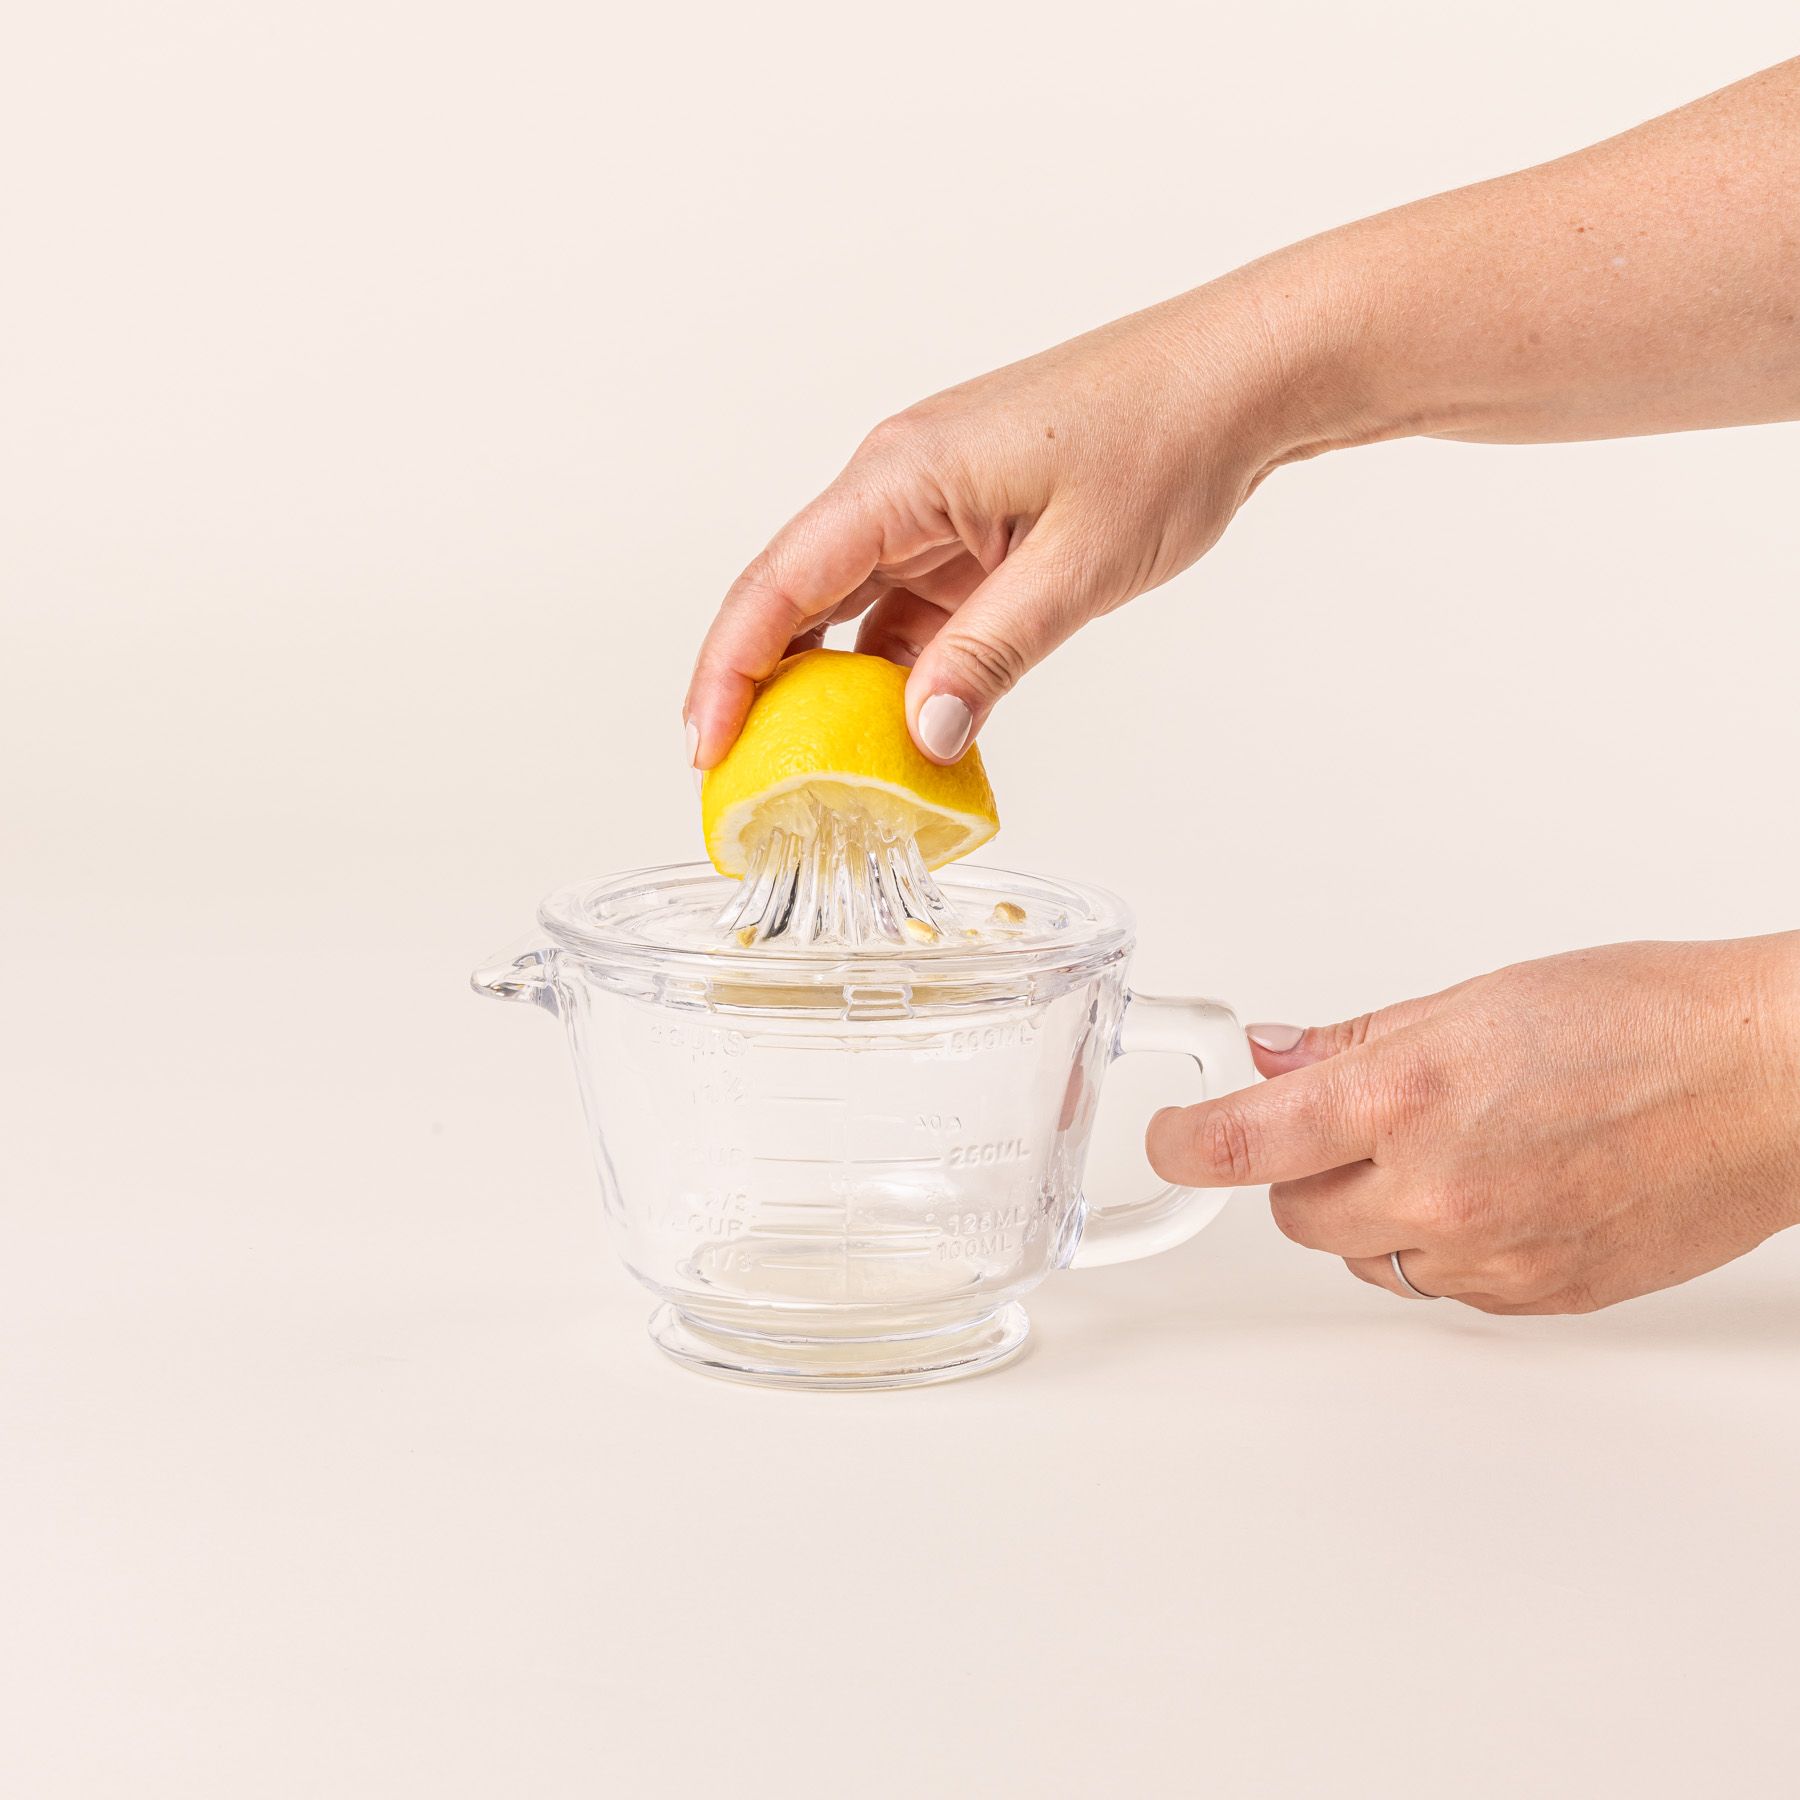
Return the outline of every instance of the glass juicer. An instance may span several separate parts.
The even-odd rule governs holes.
[[[945,1380],[991,1367],[1020,1350],[1029,1326],[1021,1299],[1053,1270],[1137,1259],[1184,1242],[1217,1215],[1227,1193],[1172,1187],[1125,1205],[1090,1204],[1081,1177],[1104,1074],[1122,1053],[1183,1051],[1198,1065],[1208,1097],[1255,1079],[1241,1028],[1219,1001],[1136,996],[1126,986],[1134,931],[1125,905],[1101,888],[956,864],[936,883],[908,843],[840,846],[775,832],[741,885],[698,863],[632,871],[550,894],[530,940],[472,977],[478,992],[537,1005],[561,1018],[574,1061],[611,1233],[630,1270],[659,1300],[649,1325],[654,1342],[686,1367],[739,1381],[823,1388],[879,1388]]]

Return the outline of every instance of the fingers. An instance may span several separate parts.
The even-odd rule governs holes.
[[[1284,1235],[1301,1246],[1340,1257],[1353,1276],[1402,1297],[1500,1298],[1495,1289],[1505,1289],[1507,1297],[1524,1297],[1523,1271],[1501,1261],[1484,1267],[1436,1236],[1424,1206],[1398,1171],[1363,1162],[1307,1178],[1273,1184],[1269,1195],[1272,1218]],[[1395,1275],[1391,1257],[1399,1247],[1406,1276],[1416,1292],[1410,1295]]]
[[[1285,1236],[1299,1245],[1348,1259],[1381,1257],[1393,1246],[1397,1229],[1385,1202],[1383,1177],[1373,1163],[1361,1162],[1313,1176],[1278,1182],[1270,1188],[1269,1201],[1273,1220]]]
[[[1346,1269],[1361,1281],[1383,1289],[1397,1297],[1414,1300],[1422,1295],[1428,1298],[1448,1297],[1439,1288],[1421,1285],[1422,1272],[1416,1267],[1417,1252],[1407,1255],[1408,1281],[1413,1281],[1417,1292],[1409,1295],[1395,1275],[1389,1254],[1343,1257]]]
[[[882,656],[910,669],[949,616],[946,610],[907,588],[892,588],[869,609],[858,632],[856,647],[861,652]]]
[[[977,733],[995,704],[1025,672],[1105,607],[1106,592],[1095,569],[1047,515],[965,600],[922,648],[906,691],[909,724],[920,750],[937,762],[954,762]]]
[[[1395,1276],[1391,1252],[1343,1257],[1347,1270],[1360,1279],[1408,1300],[1419,1297],[1452,1299],[1481,1311],[1496,1313],[1538,1313],[1577,1310],[1566,1301],[1562,1284],[1513,1265],[1513,1259],[1495,1259],[1483,1264],[1471,1264],[1464,1258],[1428,1247],[1404,1248],[1399,1253],[1407,1281],[1416,1291],[1410,1295]]]
[[[1345,1267],[1359,1279],[1407,1300],[1447,1298],[1479,1306],[1498,1298],[1480,1287],[1481,1275],[1459,1266],[1455,1259],[1424,1248],[1408,1248],[1397,1251],[1406,1282],[1396,1276],[1393,1250],[1373,1255],[1344,1256]]]
[[[1468,983],[1429,996],[1408,1000],[1334,1024],[1306,1028],[1276,1023],[1255,1023],[1245,1027],[1254,1063],[1266,1077],[1289,1072],[1380,1040],[1428,1018]]]
[[[1380,1083],[1367,1066],[1368,1052],[1359,1052],[1293,1071],[1263,1084],[1197,1106],[1165,1109],[1153,1117],[1145,1140],[1151,1163],[1165,1179],[1188,1187],[1243,1186],[1292,1181],[1373,1157],[1387,1124],[1387,1106]]]
[[[703,643],[685,707],[696,768],[712,768],[736,738],[759,681],[766,679],[794,642],[818,626],[871,576],[882,551],[882,528],[879,515],[865,497],[846,487],[833,487],[793,520],[733,584]]]

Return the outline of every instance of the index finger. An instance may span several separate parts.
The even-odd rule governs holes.
[[[1252,1088],[1186,1108],[1165,1108],[1152,1118],[1145,1142],[1152,1166],[1168,1181],[1193,1187],[1250,1186],[1297,1179],[1373,1158],[1380,1135],[1371,1086],[1360,1078],[1360,1054],[1353,1052],[1272,1078]]]
[[[881,555],[881,529],[874,511],[848,491],[829,489],[791,521],[733,583],[703,642],[685,705],[692,762],[699,769],[711,768],[737,738],[758,683],[771,674],[795,637],[821,622],[871,575]]]

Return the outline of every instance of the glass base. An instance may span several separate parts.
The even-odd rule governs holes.
[[[791,1339],[734,1332],[704,1322],[668,1303],[659,1307],[648,1321],[651,1339],[681,1365],[718,1378],[760,1385],[845,1390],[879,1389],[942,1382],[978,1373],[1015,1356],[1027,1339],[1029,1323],[1022,1305],[1014,1303],[948,1329],[918,1335],[854,1339]]]

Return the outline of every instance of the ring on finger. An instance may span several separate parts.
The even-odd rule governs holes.
[[[1428,1293],[1416,1287],[1407,1276],[1402,1263],[1402,1252],[1397,1250],[1390,1253],[1388,1260],[1403,1293],[1408,1296],[1421,1300],[1433,1300],[1442,1296]]]

